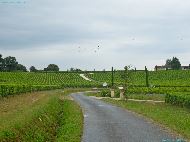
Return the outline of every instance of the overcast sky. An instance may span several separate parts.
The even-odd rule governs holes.
[[[57,64],[63,70],[73,67],[90,70],[97,69],[109,69],[113,66],[118,69],[122,69],[126,65],[130,64],[140,69],[144,68],[145,64],[149,69],[153,69],[155,65],[161,65],[165,64],[165,60],[174,56],[178,57],[183,65],[190,65],[190,0],[19,0],[0,0],[0,52],[4,57],[9,56],[15,56],[20,63],[29,67],[33,65],[40,69],[42,69],[51,63]]]

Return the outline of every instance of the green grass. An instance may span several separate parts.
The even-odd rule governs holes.
[[[62,90],[56,90],[54,91],[48,91],[29,94],[25,95],[25,94],[13,97],[5,98],[0,101],[0,109],[1,107],[0,113],[1,117],[0,118],[0,141],[8,142],[13,141],[23,141],[32,142],[39,141],[37,142],[56,141],[65,141],[61,138],[72,138],[71,141],[80,141],[82,133],[82,124],[83,120],[82,116],[82,112],[79,106],[75,102],[71,100],[65,99],[65,96],[72,92],[78,90],[71,90],[63,92]],[[64,133],[71,129],[73,133]],[[68,121],[72,121],[72,125],[69,125]]]
[[[190,110],[188,109],[182,108],[161,103],[157,104],[153,104],[144,102],[123,101],[119,101],[111,99],[102,99],[107,102],[135,112],[143,115],[148,118],[150,118],[154,121],[160,123],[181,135],[187,139],[190,140]]]
[[[161,94],[127,94],[128,99],[132,99],[145,100],[162,101],[165,101],[165,95]],[[92,93],[87,93],[84,95],[89,96],[103,97],[101,93],[99,92],[96,92]],[[120,97],[119,91],[115,91],[115,97],[118,98]]]
[[[102,97],[100,93],[95,93],[97,92],[93,93],[85,93],[86,96],[91,96]]]
[[[58,130],[57,139],[58,142],[79,142],[81,141],[83,126],[83,120],[82,111],[78,105],[74,102],[70,100],[64,100],[63,103],[63,111],[61,117],[64,119],[60,119],[60,126]]]
[[[162,101],[165,101],[165,95],[159,94],[127,94],[127,96],[129,99],[133,99],[146,100]]]

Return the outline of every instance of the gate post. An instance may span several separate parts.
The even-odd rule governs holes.
[[[124,92],[124,88],[122,87],[118,87],[120,91],[120,99],[123,100],[125,99]]]
[[[114,89],[111,89],[111,97],[114,98],[115,96]]]

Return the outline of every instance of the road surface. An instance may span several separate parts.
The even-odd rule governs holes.
[[[84,121],[84,131],[83,135],[82,142],[161,142],[165,139],[174,139],[174,137],[158,126],[144,119],[144,118],[133,113],[123,109],[106,103],[100,100],[95,99],[84,95],[84,93],[79,93],[77,94],[71,94],[71,95],[74,99],[76,101],[80,104],[83,109]]]

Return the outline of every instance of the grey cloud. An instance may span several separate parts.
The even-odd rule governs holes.
[[[35,48],[46,47],[53,49],[56,45],[62,46],[63,50],[71,46],[84,46],[88,48],[100,43],[104,46],[100,53],[105,56],[98,57],[94,56],[95,60],[91,61],[98,66],[104,66],[94,62],[99,59],[105,60],[105,64],[109,63],[102,57],[107,56],[109,60],[113,55],[116,61],[112,63],[117,64],[119,60],[131,58],[132,63],[134,57],[147,56],[150,58],[156,57],[157,59],[172,55],[173,54],[181,56],[183,54],[190,53],[190,48],[188,47],[190,44],[190,14],[190,1],[186,0],[161,0],[157,1],[147,0],[122,0],[118,1],[114,0],[98,0],[94,1],[84,0],[58,0],[54,1],[50,0],[26,0],[26,4],[0,4],[0,51],[3,52],[7,51],[6,53],[12,50],[24,49],[28,49],[28,52]],[[74,61],[67,60],[68,64],[79,64],[75,59],[81,58],[79,56],[72,60]],[[73,57],[74,56],[73,52],[67,52],[67,54]],[[88,60],[89,56],[85,55],[83,62],[86,58]],[[121,67],[124,64],[120,64]]]

